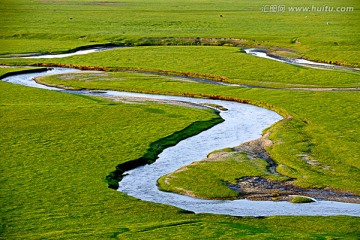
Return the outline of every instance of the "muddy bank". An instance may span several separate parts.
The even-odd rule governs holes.
[[[299,195],[306,196],[320,200],[328,200],[340,202],[353,203],[360,204],[360,197],[354,195],[350,193],[342,192],[327,188],[322,189],[302,188],[294,185],[292,181],[287,181],[283,182],[277,181],[272,181],[262,177],[245,177],[237,181],[239,182],[235,185],[232,185],[231,188],[236,190],[240,192],[243,197],[250,200],[262,200],[269,201],[267,200],[278,201],[290,201],[293,195]]]
[[[109,99],[115,102],[126,103],[144,103],[151,102],[159,104],[167,104],[181,106],[195,108],[202,109],[206,109],[211,108],[217,111],[216,109],[217,109],[215,105],[214,107],[210,106],[208,107],[201,104],[192,103],[183,101],[170,100],[156,99],[149,98],[133,97],[128,96],[124,97],[103,97]]]
[[[285,201],[290,201],[293,195],[301,195],[306,196],[320,200],[327,200],[350,203],[360,203],[360,197],[348,192],[339,191],[329,188],[320,189],[316,188],[304,188],[294,185],[294,179],[290,179],[286,181],[274,181],[261,177],[248,176],[237,180],[237,184],[229,185],[230,188],[240,192],[242,197],[251,200],[262,200]],[[244,143],[234,148],[236,152],[244,152],[250,160],[258,158],[265,160],[269,165],[268,169],[272,174],[281,175],[276,172],[276,164],[270,157],[264,147],[272,145],[272,141],[267,138],[269,134],[265,134],[264,136],[255,140]]]

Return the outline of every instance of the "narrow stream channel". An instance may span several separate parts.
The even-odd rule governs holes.
[[[121,48],[119,45],[118,47],[114,46],[109,47],[103,46],[105,47],[95,47],[91,48],[68,53],[58,54],[38,54],[26,56],[15,57],[15,58],[34,59],[45,59],[62,58],[74,56],[79,55],[83,55],[92,53],[97,52],[114,49],[117,48]]]
[[[313,68],[328,69],[336,69],[348,71],[358,71],[358,69],[330,64],[316,62],[303,59],[299,58],[291,58],[275,56],[269,54],[266,50],[254,48],[250,48],[248,49],[244,49],[244,50],[247,54],[262,58],[269,59],[271,60],[289,64],[300,66]]]
[[[130,171],[126,177],[121,181],[119,191],[142,200],[170,205],[198,213],[209,213],[239,216],[305,215],[312,216],[318,215],[322,216],[341,215],[360,216],[360,204],[354,204],[319,200],[313,203],[303,204],[295,204],[286,202],[236,200],[203,200],[177,194],[159,191],[156,184],[158,178],[194,161],[202,160],[210,152],[223,148],[236,146],[244,142],[260,137],[263,129],[264,129],[283,118],[274,112],[255,106],[226,101],[155,95],[110,91],[95,93],[88,91],[69,91],[41,85],[33,81],[34,77],[60,73],[79,72],[75,69],[55,68],[47,72],[22,74],[4,78],[3,81],[27,86],[78,94],[88,94],[100,96],[129,96],[182,101],[200,104],[205,103],[214,103],[226,107],[229,111],[222,111],[221,116],[225,121],[197,135],[184,140],[175,146],[165,149],[154,164],[143,166]]]

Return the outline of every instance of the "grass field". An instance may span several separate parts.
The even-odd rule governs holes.
[[[269,87],[281,88],[286,87],[290,88],[299,87],[360,87],[360,72],[352,72],[321,70],[314,69],[290,65],[241,53],[238,48],[230,47],[191,47],[187,46],[175,47],[169,46],[167,47],[146,47],[124,48],[111,51],[106,51],[89,55],[76,56],[64,59],[0,59],[0,63],[15,64],[33,64],[37,63],[58,64],[65,64],[68,66],[83,66],[104,67],[110,70],[130,70],[163,72],[167,72],[179,75],[190,75],[198,77],[212,78],[219,81]]]
[[[16,65],[18,68],[0,68],[0,75],[24,70],[23,65],[57,65],[104,69],[109,71],[122,70],[148,71],[207,78],[213,80],[276,88],[281,90],[228,87],[175,80],[171,77],[127,72],[106,73],[101,76],[82,74],[44,78],[50,84],[72,86],[76,88],[111,89],[204,97],[213,97],[244,101],[275,110],[289,119],[270,127],[271,137],[275,144],[268,151],[278,165],[277,170],[282,174],[296,179],[296,184],[307,187],[330,187],[360,194],[359,169],[359,110],[360,104],[358,92],[330,92],[289,91],[282,88],[359,87],[359,72],[328,71],[297,67],[254,57],[241,53],[240,47],[256,47],[268,49],[277,54],[359,67],[360,5],[358,0],[288,1],[281,3],[274,0],[224,0],[220,1],[206,0],[169,1],[163,0],[96,1],[88,0],[33,0],[3,0],[0,4],[0,56],[5,57],[29,53],[65,52],[83,46],[111,43],[132,47],[62,59],[22,59],[0,58],[0,65]],[[254,218],[204,214],[192,214],[170,206],[140,201],[109,188],[106,178],[118,165],[140,157],[147,153],[151,144],[196,122],[218,118],[213,112],[151,103],[137,104],[114,103],[103,99],[28,88],[0,82],[1,229],[0,239],[292,239],[359,239],[359,217],[277,217]],[[212,187],[224,180],[229,181],[247,173],[235,171],[225,175],[223,170],[216,176],[211,173],[203,175],[214,181]],[[314,7],[351,7],[352,11],[291,11],[290,7]],[[250,174],[257,175],[266,174],[263,161],[257,161]],[[263,12],[271,5],[285,4],[284,12]],[[250,165],[239,155],[236,166],[245,167]],[[226,169],[226,165],[204,167],[208,169]],[[311,165],[306,160],[315,160],[317,164]]]
[[[121,44],[139,44],[149,42],[142,39],[161,38],[225,38],[242,39],[241,44],[251,46],[275,47],[292,49],[299,55],[303,55],[309,58],[335,62],[340,62],[351,65],[358,64],[359,49],[352,47],[359,44],[359,2],[355,0],[345,0],[341,1],[331,0],[310,2],[306,0],[285,2],[286,12],[267,13],[262,11],[263,6],[279,5],[279,1],[271,0],[252,1],[248,0],[238,1],[234,0],[212,1],[213,0],[178,1],[154,0],[149,2],[144,0],[116,1],[89,1],[83,0],[67,1],[37,0],[30,4],[24,0],[11,1],[7,0],[0,5],[1,34],[0,45],[0,54],[7,54],[37,52],[50,52],[65,51],[79,46],[113,42]],[[291,7],[314,7],[320,7],[327,6],[336,8],[333,12],[318,11],[296,12],[289,9]],[[337,7],[352,7],[353,11],[341,12],[335,11]],[[179,44],[183,41],[171,40],[170,44]],[[221,44],[220,40],[214,44]]]

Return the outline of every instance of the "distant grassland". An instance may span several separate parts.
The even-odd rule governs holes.
[[[0,8],[0,19],[2,23],[0,27],[0,54],[7,54],[37,52],[54,52],[65,51],[79,46],[113,42],[120,44],[138,44],[145,43],[144,39],[161,38],[230,38],[242,40],[242,44],[248,46],[271,47],[275,50],[281,50],[273,47],[294,49],[297,54],[313,59],[344,63],[350,65],[358,64],[359,49],[352,46],[359,45],[360,33],[359,29],[360,15],[360,3],[356,0],[345,0],[341,1],[331,0],[310,2],[306,0],[280,2],[275,0],[263,0],[259,1],[245,0],[229,0],[217,1],[207,0],[181,1],[154,0],[150,1],[141,0],[117,1],[90,1],[82,0],[64,1],[40,0],[29,2],[25,0],[8,0],[2,2]],[[344,12],[290,12],[289,7],[313,7],[321,7],[325,6],[334,7],[353,7],[354,11]],[[261,12],[264,5],[286,5],[286,12],[269,13]],[[181,40],[174,39],[170,44],[181,44]],[[213,44],[222,44],[220,40]]]
[[[144,47],[124,48],[101,52],[88,55],[75,56],[62,59],[0,59],[0,63],[9,64],[23,64],[21,65],[41,63],[48,64],[63,64],[66,66],[80,66],[103,67],[109,70],[129,70],[163,72],[178,75],[188,75],[196,77],[203,77],[226,82],[278,88],[315,87],[360,87],[360,75],[359,71],[353,72],[347,72],[335,70],[320,70],[286,64],[268,59],[264,59],[243,53],[237,48],[231,47],[167,46],[168,47]]]
[[[108,188],[104,178],[118,164],[142,155],[151,142],[180,129],[194,121],[212,118],[213,114],[205,111],[164,105],[148,104],[117,104],[97,98],[73,95],[19,86],[0,82],[0,87],[1,167],[1,237],[7,239],[106,239],[110,238],[131,239],[194,239],[194,235],[199,239],[254,239],[270,239],[343,238],[356,239],[359,234],[359,218],[342,216],[332,217],[269,217],[261,219],[251,218],[242,218],[204,214],[186,214],[174,207],[141,201]],[[9,70],[0,69],[2,73]]]
[[[87,88],[94,89],[111,89],[140,92],[159,93],[174,95],[203,96],[220,96],[235,100],[246,100],[258,105],[274,109],[290,119],[279,123],[270,129],[272,133],[270,137],[275,143],[269,151],[272,157],[279,165],[277,171],[289,177],[296,178],[296,184],[306,187],[330,187],[342,190],[347,190],[360,194],[358,177],[360,165],[358,160],[360,155],[359,137],[358,130],[360,115],[357,110],[360,106],[358,92],[320,92],[256,89],[248,89],[199,83],[191,83],[184,81],[177,81],[169,77],[157,77],[152,75],[128,73],[110,73],[99,76],[95,79],[88,73],[83,74],[65,75],[58,75],[41,78],[41,82],[48,82],[52,85],[64,86],[68,87],[74,85],[75,89]],[[319,163],[315,165],[309,164],[305,159],[314,159]]]

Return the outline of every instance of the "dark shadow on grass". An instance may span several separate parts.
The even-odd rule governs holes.
[[[150,144],[149,148],[145,154],[141,157],[137,159],[130,160],[117,166],[115,171],[111,172],[106,178],[105,180],[108,184],[108,187],[117,190],[119,187],[119,182],[123,179],[125,172],[133,169],[142,165],[151,164],[157,160],[158,156],[163,150],[167,148],[175,145],[181,141],[185,139],[198,134],[224,121],[218,114],[218,117],[205,121],[198,121],[191,124],[186,128],[171,135],[158,140]]]
[[[51,69],[52,68],[46,67],[42,67],[40,68],[31,68],[18,71],[4,73],[4,74],[0,76],[0,80],[1,79],[8,77],[17,75],[22,74],[34,73],[38,73],[45,72]]]

